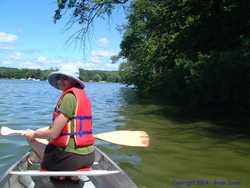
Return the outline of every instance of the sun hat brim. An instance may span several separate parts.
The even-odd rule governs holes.
[[[61,72],[57,71],[59,72],[54,72],[50,73],[48,77],[48,81],[50,84],[51,85],[57,89],[61,90],[58,85],[58,80],[63,76],[67,77],[67,78],[72,80],[75,81],[76,85],[77,86],[81,88],[84,88],[85,86],[83,82],[84,81],[82,81],[78,78],[72,75],[62,72]]]

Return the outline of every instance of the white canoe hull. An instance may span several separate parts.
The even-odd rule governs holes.
[[[27,162],[26,160],[29,154],[30,153],[26,153],[22,158],[22,159],[9,168],[5,175],[1,177],[0,182],[0,187],[3,188],[57,188],[64,188],[68,187],[72,188],[76,187],[86,188],[138,188],[135,184],[125,172],[103,152],[100,149],[96,148],[95,153],[95,164],[92,171],[80,172],[63,172],[64,176],[75,175],[80,175],[81,180],[78,184],[74,184],[70,181],[56,182],[51,182],[49,176],[54,176],[61,172],[41,172],[37,170],[32,170],[32,171],[27,168]]]

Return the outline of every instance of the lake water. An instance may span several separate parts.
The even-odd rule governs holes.
[[[128,88],[121,84],[111,83],[86,83],[86,91],[92,102],[93,106],[93,120],[95,133],[103,132],[118,129],[125,129],[144,130],[149,133],[151,140],[151,146],[148,148],[138,148],[119,146],[98,141],[95,143],[100,147],[128,173],[140,188],[197,187],[211,187],[233,188],[237,187],[250,188],[250,140],[244,132],[240,132],[230,128],[226,129],[219,124],[212,123],[208,121],[204,121],[173,116],[171,108],[168,110],[159,105],[144,101],[136,97],[135,92],[132,88]],[[54,89],[45,81],[7,80],[0,80],[0,125],[16,129],[34,129],[50,125],[51,113],[57,99],[60,94],[58,90]],[[0,137],[0,174],[3,174],[6,169],[23,155],[29,148],[25,139],[21,137],[13,136]]]

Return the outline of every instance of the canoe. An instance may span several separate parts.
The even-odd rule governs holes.
[[[28,165],[27,159],[30,153],[26,153],[23,157],[9,168],[6,172],[0,179],[0,187],[3,188],[51,188],[68,188],[66,187],[75,188],[137,188],[136,184],[132,180],[122,169],[103,152],[99,148],[95,147],[95,161],[91,171],[75,172],[65,172],[66,176],[73,173],[78,173],[80,176],[80,183],[74,183],[66,180],[61,182],[55,181],[51,181],[49,176],[54,172],[41,172],[37,170],[40,165],[33,165],[31,170]]]

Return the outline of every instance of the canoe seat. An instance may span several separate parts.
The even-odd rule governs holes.
[[[78,170],[74,170],[77,171],[91,171],[92,170],[92,166],[87,166]],[[48,171],[46,168],[42,167],[40,167],[40,171]]]
[[[92,170],[92,167],[90,166],[86,166],[88,167],[85,167],[81,169],[77,170],[78,171],[88,171]]]

